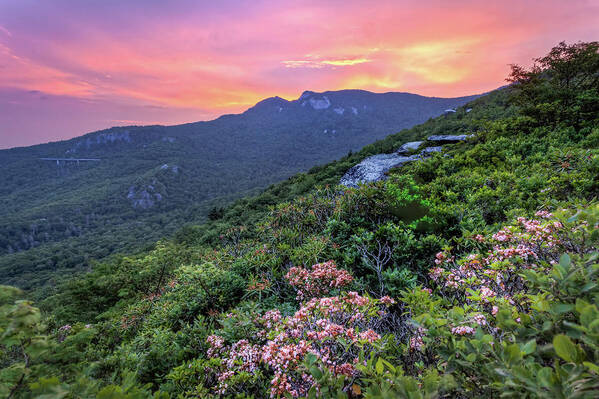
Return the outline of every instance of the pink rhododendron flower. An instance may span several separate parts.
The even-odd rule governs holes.
[[[390,305],[395,304],[395,300],[388,296],[383,296],[380,300],[383,304],[388,305]]]
[[[473,334],[477,331],[473,328],[468,326],[460,326],[456,327],[453,327],[451,330],[452,334],[457,335],[462,335]]]
[[[297,291],[297,299],[301,301],[305,297],[314,297],[323,295],[329,293],[332,289],[339,288],[346,286],[353,281],[353,277],[346,270],[338,269],[334,261],[331,261],[313,265],[311,271],[300,267],[291,267],[285,277],[289,282]]]
[[[327,369],[334,375],[354,376],[358,373],[355,368],[359,352],[370,353],[381,339],[381,335],[374,329],[387,314],[386,307],[396,302],[388,296],[377,300],[351,291],[338,296],[320,297],[313,294],[344,286],[353,280],[350,274],[343,270],[338,270],[331,261],[324,264],[314,265],[311,271],[300,268],[291,268],[287,276],[290,284],[295,287],[301,287],[311,297],[291,316],[283,317],[279,310],[274,309],[252,318],[253,322],[259,330],[257,334],[229,345],[224,345],[224,339],[218,335],[212,335],[207,338],[208,347],[207,356],[214,359],[216,366],[206,367],[205,372],[215,374],[217,384],[212,392],[222,396],[235,394],[230,384],[233,377],[242,372],[253,373],[260,369],[273,374],[270,386],[271,397],[287,396],[298,397],[306,396],[309,389],[316,384],[305,368],[304,361],[308,354],[314,355],[318,361],[319,366]]]

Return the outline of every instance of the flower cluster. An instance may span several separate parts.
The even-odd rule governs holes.
[[[376,330],[387,313],[386,308],[396,302],[391,298],[373,299],[353,291],[335,296],[313,297],[302,304],[292,316],[283,317],[280,311],[275,309],[253,317],[254,326],[260,330],[250,340],[244,339],[225,346],[223,337],[212,335],[206,340],[209,346],[207,353],[212,365],[205,371],[215,373],[216,386],[214,390],[217,395],[227,395],[236,393],[233,380],[239,373],[253,373],[260,369],[273,376],[270,382],[270,393],[272,397],[288,396],[297,397],[305,396],[310,388],[316,384],[303,362],[308,354],[314,355],[321,367],[338,376],[354,377],[359,374],[355,368],[360,351],[368,355],[380,345],[381,336]],[[352,281],[351,275],[345,271],[337,269],[333,261],[313,266],[311,273],[305,269],[293,268],[288,275],[289,283],[300,288],[311,295],[345,285]],[[219,363],[219,367],[212,366]]]
[[[414,335],[410,338],[409,343],[409,347],[411,350],[415,350],[417,351],[421,350],[424,345],[424,343],[423,338],[427,331],[426,329],[422,327],[418,327]]]
[[[380,301],[384,304],[389,306],[395,304],[395,300],[392,298],[388,296],[384,296],[380,298]]]
[[[495,233],[490,241],[492,248],[485,254],[472,254],[457,262],[445,252],[437,254],[435,261],[436,266],[429,271],[429,277],[445,291],[466,294],[473,291],[477,293],[478,300],[484,303],[493,304],[497,298],[503,298],[512,304],[514,295],[525,288],[520,274],[523,269],[545,270],[551,262],[557,260],[560,253],[561,240],[560,236],[565,227],[559,222],[550,220],[552,213],[541,211],[536,214],[544,220],[530,219],[519,217],[516,225],[506,227]],[[540,262],[543,258],[547,262]]]
[[[353,278],[348,272],[342,269],[338,269],[334,261],[327,262],[313,265],[311,271],[301,267],[291,267],[286,276],[289,282],[297,291],[297,299],[300,300],[324,295],[332,289],[339,288],[346,286],[352,282]]]
[[[222,337],[215,335],[211,335],[207,337],[207,343],[209,344],[209,348],[206,354],[210,357],[214,357],[218,355],[222,351],[223,347],[224,340]]]
[[[540,211],[536,213],[538,220],[519,217],[514,225],[504,227],[489,238],[475,236],[475,240],[488,245],[488,251],[478,254],[471,254],[456,261],[446,252],[437,253],[434,261],[435,265],[429,270],[429,276],[439,289],[441,295],[452,296],[471,305],[475,305],[480,312],[472,313],[468,317],[451,328],[451,333],[460,336],[472,334],[479,328],[483,327],[492,332],[496,330],[491,325],[487,315],[497,316],[500,306],[510,306],[516,311],[526,311],[530,305],[525,294],[528,289],[526,282],[521,275],[524,270],[531,270],[547,273],[563,251],[568,230],[547,211]],[[410,342],[410,347],[418,349],[421,341],[418,334]]]
[[[472,237],[473,240],[479,242],[483,242],[485,241],[485,237],[484,236],[480,234],[476,234],[476,235]]]
[[[535,216],[546,219],[551,219],[553,216],[553,214],[548,211],[542,210],[537,212],[536,212]]]
[[[473,328],[468,326],[456,326],[458,327],[453,327],[451,330],[452,334],[457,335],[462,335],[473,334],[477,331]]]
[[[58,334],[57,338],[59,342],[63,342],[69,334],[72,328],[72,326],[68,324],[61,326],[58,330]]]
[[[341,296],[314,298],[303,304],[293,316],[282,318],[279,310],[272,310],[254,319],[257,325],[265,328],[255,336],[266,340],[252,344],[246,340],[237,341],[227,348],[223,346],[224,339],[215,335],[208,336],[208,357],[221,359],[222,368],[217,375],[218,384],[216,390],[218,394],[224,394],[229,378],[240,372],[252,372],[261,365],[274,374],[271,384],[271,396],[289,394],[294,397],[305,396],[314,383],[303,366],[303,361],[308,353],[315,355],[322,365],[335,375],[344,375],[350,377],[356,375],[355,363],[361,350],[371,352],[382,337],[372,328],[385,305],[381,301],[350,292]]]
[[[481,326],[483,326],[487,324],[487,322],[486,317],[482,314],[477,314],[472,317],[472,318],[475,323]]]

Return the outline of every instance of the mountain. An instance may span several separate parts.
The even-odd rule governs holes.
[[[169,235],[182,224],[202,221],[213,207],[215,212],[232,199],[256,190],[322,163],[331,161],[389,134],[425,121],[478,97],[434,98],[405,93],[378,94],[359,90],[317,92],[306,91],[297,100],[289,101],[276,97],[265,99],[241,114],[223,116],[215,120],[174,126],[116,127],[64,141],[0,151],[1,182],[0,193],[2,226],[0,230],[0,282],[29,288],[45,282],[55,270],[81,270],[89,266],[92,259],[104,257],[119,251],[130,251]]]

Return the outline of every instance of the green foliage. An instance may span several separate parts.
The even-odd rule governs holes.
[[[456,300],[445,298],[436,299],[433,305],[423,294],[405,293],[404,300],[412,312],[414,321],[426,331],[425,348],[419,349],[415,358],[427,365],[427,369],[450,373],[459,383],[459,394],[467,392],[486,397],[493,397],[500,394],[505,397],[594,397],[599,386],[598,364],[599,314],[596,303],[599,293],[597,278],[599,272],[596,231],[599,206],[584,210],[569,218],[561,219],[567,233],[561,240],[561,244],[576,252],[562,255],[548,271],[524,268],[521,275],[526,290],[512,297],[519,302],[502,303],[495,301],[499,308],[492,316],[485,312],[488,301],[475,295]],[[481,323],[474,333],[456,333],[450,326],[467,325],[469,314],[487,314],[485,323]],[[535,261],[540,263],[547,262],[547,253]],[[495,327],[487,326],[495,320]]]
[[[2,361],[6,365],[0,371],[0,394],[11,397],[24,388],[28,375],[31,371],[31,363],[37,359],[47,348],[47,338],[43,335],[44,327],[41,323],[41,315],[38,309],[33,307],[29,301],[19,300],[13,303],[0,306],[0,348],[4,354]]]
[[[512,99],[522,107],[523,114],[532,118],[541,125],[555,126],[560,125],[571,126],[578,130],[586,126],[594,126],[591,122],[596,119],[599,112],[599,78],[596,73],[599,68],[599,42],[579,43],[571,45],[562,42],[551,50],[546,56],[536,59],[533,67],[529,70],[517,65],[512,65],[512,70],[509,81],[516,83],[515,88],[517,93]]]

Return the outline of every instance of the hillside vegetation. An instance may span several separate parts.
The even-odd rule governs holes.
[[[61,276],[90,269],[93,261],[116,253],[140,250],[162,238],[169,236],[187,223],[201,223],[211,212],[216,217],[224,205],[241,196],[259,192],[270,184],[280,181],[316,165],[331,161],[377,140],[441,114],[445,109],[459,106],[477,96],[449,99],[433,98],[404,93],[375,94],[357,89],[322,93],[306,92],[296,101],[287,101],[277,97],[264,100],[242,114],[223,116],[213,121],[173,126],[119,127],[93,133],[66,141],[0,151],[2,174],[0,189],[0,219],[0,284],[11,284],[26,289],[55,284]],[[39,158],[94,159],[98,161],[46,161]]]
[[[23,299],[21,291],[5,286],[0,297],[0,367],[0,394],[10,397],[117,398],[293,397],[354,398],[595,398],[599,389],[599,252],[599,203],[599,42],[557,45],[531,69],[513,66],[512,85],[476,100],[452,115],[443,116],[365,147],[359,152],[292,178],[216,212],[209,223],[180,230],[173,240],[163,240],[144,252],[97,264],[91,272],[66,281],[39,305]],[[444,152],[391,171],[387,180],[350,189],[336,184],[345,171],[369,155],[396,150],[402,143],[436,133],[473,133],[469,141],[445,147]]]

